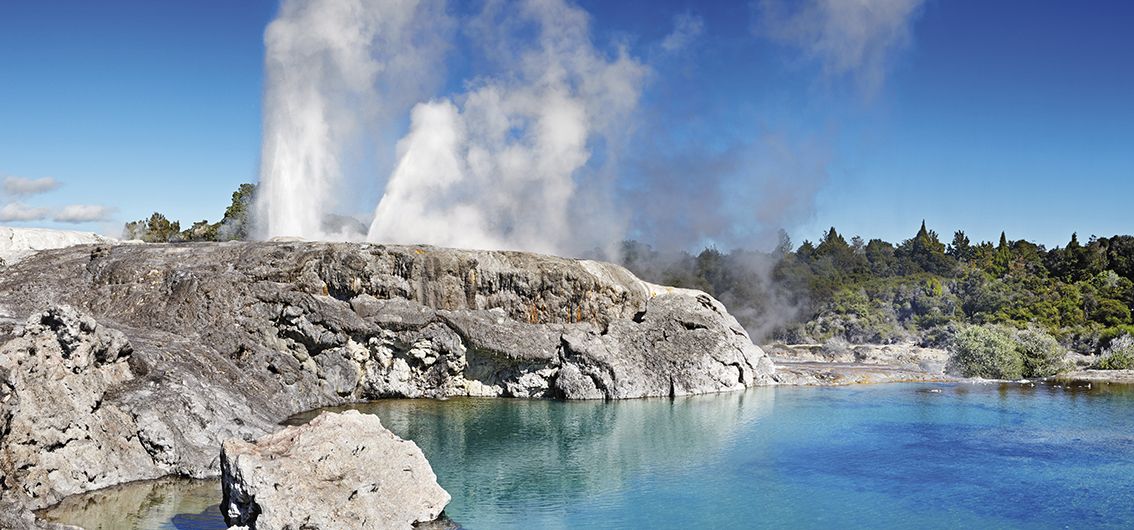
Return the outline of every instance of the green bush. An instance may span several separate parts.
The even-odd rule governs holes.
[[[1128,335],[1124,335],[1111,342],[1110,346],[1105,349],[1101,357],[1096,363],[1094,368],[1108,370],[1113,370],[1134,369],[1134,336]]]
[[[1023,376],[1028,377],[1046,377],[1058,374],[1066,369],[1066,351],[1055,338],[1040,329],[1025,329],[1016,334],[1016,348],[1022,359],[1024,366]]]
[[[965,377],[977,377],[995,379],[1020,379],[1024,372],[1024,362],[1019,352],[1011,329],[996,325],[969,325],[962,327],[953,339],[950,349],[950,370]]]

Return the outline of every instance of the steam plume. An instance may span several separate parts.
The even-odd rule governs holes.
[[[643,91],[659,73],[618,44],[602,49],[593,40],[589,15],[568,0],[486,0],[475,14],[456,14],[441,0],[286,0],[266,32],[266,82],[260,192],[255,216],[261,237],[294,235],[312,239],[366,238],[372,241],[484,248],[506,248],[579,255],[596,248],[609,252],[626,236],[648,240],[664,249],[687,249],[707,244],[754,248],[770,246],[778,228],[806,220],[812,214],[815,194],[826,178],[829,157],[824,143],[767,132],[757,137],[729,138],[710,127],[690,132],[686,116],[667,117],[680,97],[655,101],[652,108],[640,109]],[[808,0],[789,10],[777,0],[759,0],[765,33],[777,40],[803,48],[835,76],[858,72],[870,80],[881,75],[886,59],[905,42],[910,21],[923,0],[848,1]],[[705,31],[706,21],[690,11],[674,18],[674,31],[653,45],[674,60]],[[362,191],[375,186],[381,197],[366,204],[373,212],[367,235],[360,234],[346,202],[368,199]],[[446,62],[446,51],[459,40],[466,72]],[[360,170],[359,159],[378,158],[378,162]],[[640,135],[634,124],[643,124],[652,130]]]
[[[398,145],[399,161],[375,213],[368,238],[375,241],[414,242],[481,248],[510,248],[567,254],[580,249],[577,227],[586,213],[578,192],[581,186],[603,186],[593,150],[618,142],[624,120],[636,107],[647,68],[622,50],[610,58],[597,51],[591,41],[587,13],[560,0],[524,1],[514,15],[499,2],[491,2],[473,25],[473,38],[504,70],[497,76],[478,79],[469,91],[456,97],[419,104],[413,109],[411,131]],[[538,36],[534,48],[525,51],[514,34],[533,29]]]
[[[444,48],[449,21],[439,0],[286,0],[265,34],[265,94],[260,189],[256,215],[262,237],[297,236],[316,239],[332,236],[323,232],[323,220],[341,201],[343,168],[351,149],[364,148],[357,144],[369,134],[382,134],[369,128],[376,124],[384,127],[405,113],[433,79]]]

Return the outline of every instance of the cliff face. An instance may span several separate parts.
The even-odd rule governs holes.
[[[251,438],[271,431],[282,418],[310,408],[378,398],[469,395],[609,399],[719,392],[771,381],[772,364],[719,302],[703,293],[652,286],[614,265],[521,253],[331,243],[223,243],[174,245],[91,245],[41,252],[0,270],[0,316],[7,316],[13,337],[0,347],[0,387],[4,392],[0,468],[6,486],[23,492],[35,507],[55,502],[63,494],[161,474],[216,475],[219,441],[232,436]],[[78,451],[89,445],[119,458],[145,461],[82,475],[83,459],[49,456],[58,451]],[[34,386],[45,376],[66,388],[94,389],[75,398],[48,399]],[[91,435],[93,413],[115,418],[115,434]],[[77,364],[73,351],[101,351],[114,351]],[[45,415],[67,425],[41,426]],[[70,477],[61,490],[56,482],[61,473]]]

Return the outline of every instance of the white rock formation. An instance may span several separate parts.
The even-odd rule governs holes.
[[[75,245],[86,244],[113,243],[117,240],[89,232],[70,231],[38,228],[28,228],[0,227],[0,259],[3,263],[11,264],[40,250],[63,248]]]

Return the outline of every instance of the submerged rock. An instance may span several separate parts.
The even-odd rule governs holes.
[[[219,466],[216,449],[223,439],[253,439],[275,430],[279,421],[304,410],[387,397],[499,396],[580,399],[615,399],[719,392],[772,381],[773,365],[720,303],[704,293],[649,285],[616,265],[514,252],[468,251],[415,246],[281,242],[82,246],[42,251],[0,270],[0,321],[27,321],[22,329],[0,327],[0,388],[0,471],[4,485],[0,498],[39,509],[65,495],[170,474],[198,477],[216,476]]]
[[[221,509],[228,524],[258,530],[293,528],[324,529],[378,529],[411,528],[414,524],[435,521],[451,497],[439,484],[421,450],[412,441],[402,440],[383,426],[377,416],[348,411],[340,414],[325,412],[304,426],[289,427],[251,442],[236,439],[224,442],[221,454],[223,499]]]

